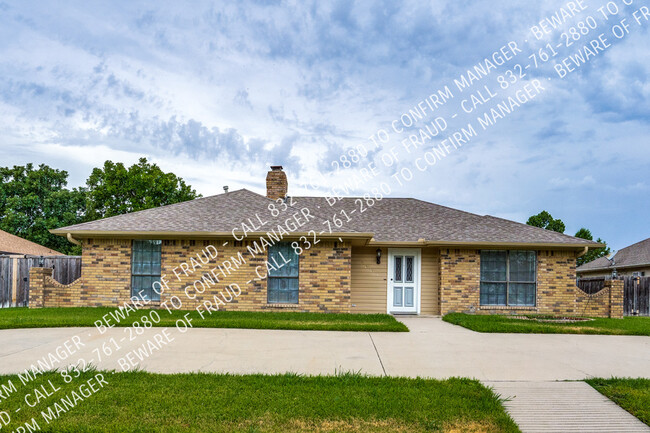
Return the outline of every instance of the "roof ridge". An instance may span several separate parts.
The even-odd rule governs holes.
[[[639,241],[626,247],[622,248],[615,253],[617,254],[621,251],[637,246],[646,242],[650,241],[650,238],[648,238],[641,241]]]
[[[150,208],[125,213],[101,218],[95,220],[82,222],[68,226],[57,228],[54,230],[58,230],[75,227],[76,228],[100,221],[105,221],[111,219],[119,219],[157,210],[162,209],[166,209],[179,206],[215,198],[216,197],[220,197],[225,195],[238,193],[244,191],[258,195],[260,195],[241,187],[241,189],[219,194],[215,194],[204,197],[199,197],[192,199]]]
[[[534,226],[516,221],[510,220],[503,218],[490,215],[484,215],[483,218],[491,218],[512,223],[531,228],[532,229],[543,230],[549,232],[549,230],[539,227]],[[591,242],[595,244],[599,243],[591,240],[580,238],[563,233],[552,231],[550,231],[557,234],[570,239],[578,239],[587,242]]]
[[[330,218],[315,212],[312,208],[309,208],[310,212],[314,213],[322,219],[326,221],[330,221]],[[314,197],[294,196],[290,196],[290,198],[298,199],[301,198],[326,198],[324,197]],[[351,230],[351,232],[358,233],[364,233],[364,231],[360,231],[355,228],[349,230]],[[296,205],[298,205],[298,202],[296,202]],[[292,207],[294,206],[289,206]]]

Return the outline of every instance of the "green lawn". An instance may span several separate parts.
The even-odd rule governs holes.
[[[11,423],[1,429],[11,431],[34,418],[43,432],[244,432],[248,433],[259,432],[472,432],[476,433],[519,432],[518,428],[505,412],[499,399],[477,381],[466,379],[433,380],[379,377],[374,378],[353,374],[325,377],[247,375],[183,374],[163,375],[140,372],[114,373],[88,371],[67,385],[58,373],[47,373],[28,385],[22,386],[16,376],[0,376],[0,385],[10,380],[17,384],[18,390],[2,401],[2,410],[8,411],[12,418]],[[41,414],[74,390],[90,379],[97,390],[48,424]],[[25,403],[24,395],[40,385],[50,389],[48,380],[61,389],[32,408]],[[107,383],[98,386],[97,374],[101,374]]]
[[[408,332],[408,328],[392,316],[384,314],[337,314],[282,312],[248,312],[220,311],[210,314],[204,313],[204,319],[195,311],[172,311],[171,315],[166,309],[156,310],[161,320],[154,326],[173,327],[178,319],[189,313],[194,327],[211,328],[281,329],[304,330],[315,330]],[[152,310],[140,310],[117,323],[110,315],[116,308],[47,308],[39,309],[17,308],[0,309],[0,329],[25,328],[94,326],[95,321],[100,320],[106,315],[117,326],[129,326],[144,315],[150,315]]]
[[[492,333],[548,333],[581,334],[630,335],[639,335],[650,336],[650,317],[626,317],[622,319],[597,318],[589,321],[570,323],[548,323],[512,318],[505,315],[471,315],[459,313],[451,313],[443,316],[444,321],[479,332]],[[537,317],[544,318],[541,316],[530,316],[532,318]]]
[[[619,378],[603,379],[597,378],[586,381],[594,388],[612,400],[646,424],[650,426],[650,379],[625,379]]]

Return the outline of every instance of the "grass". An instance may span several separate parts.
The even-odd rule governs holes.
[[[386,314],[339,314],[280,312],[254,312],[220,311],[211,314],[203,313],[205,318],[203,320],[197,311],[171,311],[171,315],[166,309],[156,310],[161,320],[154,326],[165,327],[173,327],[178,319],[189,313],[194,327],[213,328],[278,329],[303,330],[367,331],[380,332],[408,332],[407,326]],[[100,320],[105,316],[117,326],[129,326],[145,315],[151,314],[152,310],[139,310],[124,319],[114,320],[110,313],[115,314],[116,308],[97,307],[97,308],[84,307],[82,308],[47,308],[39,309],[17,308],[0,309],[0,329],[59,327],[73,327],[94,326],[95,321]]]
[[[244,432],[248,433],[287,432],[385,432],[389,433],[434,432],[472,432],[476,433],[519,432],[518,428],[505,412],[498,397],[477,381],[468,379],[431,380],[364,376],[350,373],[337,376],[259,375],[236,376],[197,373],[166,375],[137,372],[116,373],[87,371],[67,385],[59,373],[51,372],[37,377],[33,383],[23,386],[16,376],[0,376],[0,385],[11,379],[18,389],[2,402],[2,409],[11,414],[12,420],[3,430],[11,431],[34,418],[43,432]],[[87,381],[100,373],[108,383],[91,395],[48,424],[41,413]],[[50,390],[48,380],[61,389],[32,408],[25,403],[24,395],[43,385]]]
[[[543,333],[576,334],[628,335],[637,335],[650,336],[650,317],[626,317],[622,319],[598,318],[589,321],[570,323],[551,323],[512,318],[504,315],[471,315],[459,313],[451,313],[443,316],[444,321],[479,332],[492,333]],[[530,318],[541,317],[529,315]]]
[[[594,388],[645,423],[650,426],[650,379],[632,379],[618,378],[604,379],[596,378],[585,381]]]

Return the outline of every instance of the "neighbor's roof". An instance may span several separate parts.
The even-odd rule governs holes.
[[[640,266],[650,266],[650,238],[647,239],[622,249],[615,254],[611,261],[604,257],[595,260],[587,263],[577,268],[577,272],[584,271],[601,270]]]
[[[61,228],[51,232],[64,235],[70,233],[76,236],[92,236],[114,234],[125,236],[129,234],[138,235],[155,234],[178,235],[229,233],[234,229],[241,231],[242,223],[257,222],[256,213],[264,221],[269,221],[259,231],[266,232],[280,224],[302,208],[307,207],[314,218],[297,231],[302,232],[312,231],[329,233],[327,220],[332,224],[332,231],[348,237],[373,238],[375,242],[417,242],[421,240],[431,243],[450,244],[539,244],[582,247],[587,246],[597,247],[598,243],[490,216],[482,216],[411,198],[386,198],[370,206],[364,202],[363,213],[358,198],[345,198],[331,207],[324,197],[292,197],[292,208],[273,219],[267,207],[274,201],[262,195],[243,189],[222,194]],[[335,227],[333,218],[335,214],[343,224],[340,228]],[[342,209],[346,212],[350,221],[341,214]]]
[[[0,254],[6,253],[13,254],[35,255],[39,256],[60,255],[64,254],[27,240],[4,231],[0,230]]]

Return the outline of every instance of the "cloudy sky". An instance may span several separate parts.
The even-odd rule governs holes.
[[[525,222],[527,217],[544,209],[564,220],[571,235],[584,225],[617,249],[650,236],[650,60],[648,24],[633,13],[645,2],[633,2],[606,21],[597,10],[603,0],[584,0],[587,9],[538,41],[529,28],[559,10],[563,2],[472,2],[453,0],[386,2],[271,1],[203,2],[106,2],[77,2],[0,1],[0,166],[41,162],[70,172],[70,186],[82,185],[92,169],[109,159],[130,164],[144,156],[182,177],[204,195],[220,193],[223,185],[263,192],[265,172],[270,164],[283,164],[290,178],[290,194],[323,195],[329,186],[339,185],[366,165],[375,163],[379,174],[372,184],[387,182],[393,196],[410,196],[481,214],[489,214]],[[477,127],[476,116],[537,79],[545,90],[485,131]],[[443,87],[450,86],[454,98],[401,135],[391,131],[391,122]],[[469,122],[480,132],[467,143],[420,173],[413,164],[424,152]],[[512,40],[522,52],[461,93],[453,82]],[[552,66],[604,33],[611,45],[562,79]],[[440,115],[449,128],[415,151],[406,152],[400,141]],[[332,161],[361,144],[371,151],[350,170],[335,171]],[[485,98],[485,86],[498,95],[469,114],[462,112],[460,102],[479,90]],[[591,16],[597,27],[565,47],[561,34]],[[497,77],[518,65],[529,67],[506,92],[499,88]],[[535,67],[532,56],[549,43],[558,54]],[[376,147],[369,138],[381,128],[391,132],[388,141]],[[625,17],[628,28],[621,40],[613,36],[612,25]],[[405,168],[413,171],[413,179],[400,185],[391,176]],[[381,155],[395,148],[400,163],[384,166]],[[320,188],[312,192],[298,186],[312,178]]]

